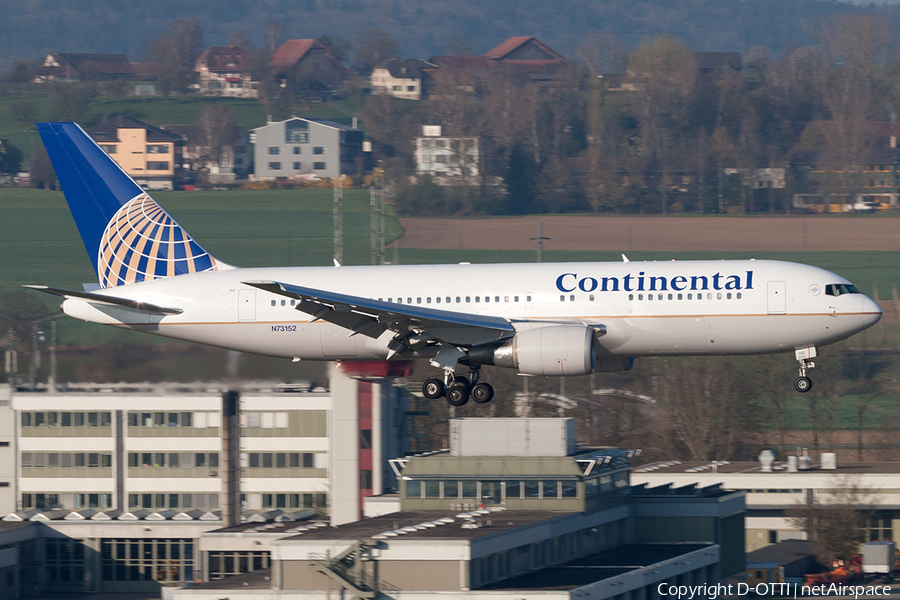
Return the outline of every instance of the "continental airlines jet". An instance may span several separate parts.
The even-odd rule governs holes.
[[[238,268],[215,259],[198,244],[75,123],[41,123],[38,128],[100,282],[81,291],[41,286],[27,286],[65,297],[61,309],[74,318],[237,350],[297,360],[379,360],[425,358],[444,375],[425,380],[422,393],[432,399],[444,396],[454,406],[491,400],[494,391],[478,378],[482,364],[509,367],[523,374],[560,376],[631,370],[635,357],[659,355],[718,355],[793,352],[800,365],[795,390],[806,393],[812,386],[807,374],[821,346],[842,340],[877,323],[882,309],[841,276],[813,266],[765,260],[640,262],[542,264]]]

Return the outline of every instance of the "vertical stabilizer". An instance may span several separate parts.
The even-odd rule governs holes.
[[[217,270],[224,266],[201,247],[105,152],[76,123],[38,123],[38,129],[101,285],[109,287],[190,273]]]

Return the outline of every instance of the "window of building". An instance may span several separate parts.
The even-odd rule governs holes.
[[[271,155],[280,155],[281,153],[281,147],[277,146],[272,146],[268,147],[268,154]]]
[[[100,148],[106,152],[108,154],[116,154],[117,148],[117,146],[112,144],[100,144]]]
[[[308,143],[309,139],[308,128],[308,122],[298,119],[294,119],[285,123],[285,143],[289,144],[304,143]]]
[[[505,481],[506,493],[506,498],[508,499],[512,498],[516,499],[520,498],[521,494],[521,481]]]
[[[300,162],[293,162],[293,170],[301,170],[302,168],[302,163]]]
[[[113,538],[102,540],[100,550],[101,580],[105,582],[134,582],[151,581],[166,582],[191,581],[195,580],[194,543],[192,539],[140,539]]]
[[[326,168],[326,163],[324,162],[314,162],[313,165],[313,169],[316,170],[325,170]]]
[[[149,161],[145,164],[148,171],[167,171],[169,168],[169,161]]]
[[[281,170],[281,162],[269,162],[268,165],[269,170]]]
[[[169,154],[169,149],[168,145],[164,144],[158,145],[146,145],[146,152],[149,154]]]
[[[301,147],[297,146],[294,146],[293,149],[293,154],[297,155],[301,154]]]

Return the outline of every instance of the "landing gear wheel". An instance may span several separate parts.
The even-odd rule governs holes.
[[[457,407],[465,405],[468,401],[469,397],[469,387],[468,380],[463,377],[458,377],[448,386],[446,394],[447,402],[452,406]]]
[[[812,389],[812,383],[811,379],[805,376],[801,376],[796,379],[794,383],[795,390],[801,393],[806,393]]]
[[[479,383],[472,387],[471,393],[472,399],[477,403],[481,404],[490,402],[494,396],[494,391],[491,385],[486,383]]]
[[[425,380],[422,386],[422,394],[428,399],[432,400],[444,396],[446,389],[442,380],[437,378],[430,378]]]

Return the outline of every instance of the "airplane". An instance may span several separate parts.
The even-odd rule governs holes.
[[[814,266],[771,260],[673,261],[623,262],[349,266],[265,268],[237,268],[210,255],[75,123],[41,123],[37,126],[99,280],[78,291],[38,285],[24,286],[64,297],[61,311],[77,319],[240,351],[297,360],[382,360],[424,358],[444,373],[425,380],[421,391],[429,400],[444,397],[451,406],[490,402],[495,390],[479,378],[482,365],[512,368],[524,375],[569,376],[631,370],[637,357],[685,355],[745,355],[793,351],[800,368],[795,391],[807,393],[813,384],[807,375],[821,346],[840,341],[879,322],[882,309],[845,278]]]

